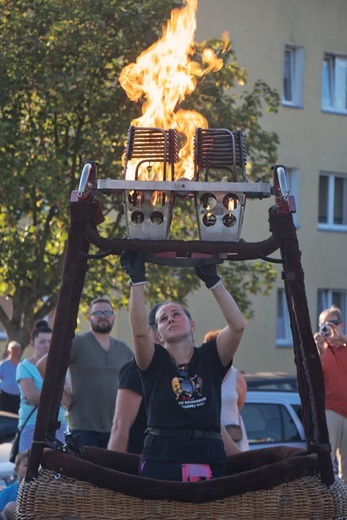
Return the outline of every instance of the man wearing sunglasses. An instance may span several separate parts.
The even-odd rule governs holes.
[[[72,400],[69,410],[70,431],[81,436],[85,445],[106,448],[111,431],[116,398],[119,384],[119,373],[124,364],[133,359],[133,353],[125,343],[110,336],[115,319],[113,307],[108,298],[100,297],[92,301],[89,311],[90,332],[76,336],[73,341],[71,352],[69,370],[70,368]]]
[[[344,325],[342,313],[340,309],[334,305],[323,311],[319,317],[319,330],[314,337],[320,356],[322,364],[325,386],[325,401],[327,424],[331,448],[331,452],[333,461],[337,459],[340,477],[347,483],[347,347],[347,337],[344,333]]]

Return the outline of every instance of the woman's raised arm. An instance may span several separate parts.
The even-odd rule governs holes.
[[[147,281],[145,274],[145,269],[144,256],[142,252],[126,251],[121,254],[121,265],[130,278],[129,282],[131,287],[130,292],[130,300],[129,311],[130,323],[132,330],[135,353],[135,357],[136,363],[140,370],[145,370],[150,363],[154,354],[154,343],[148,331],[147,320],[147,314],[145,305],[144,286]]]
[[[205,282],[206,287],[210,289],[227,323],[227,325],[222,329],[217,337],[217,347],[222,364],[226,366],[236,352],[246,325],[246,322],[235,301],[223,284],[221,279],[217,273],[215,264],[208,265],[196,266],[195,270],[198,277]]]

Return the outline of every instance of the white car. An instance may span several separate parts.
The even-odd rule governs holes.
[[[305,433],[300,417],[301,402],[298,392],[292,391],[285,392],[249,390],[246,396],[246,401],[241,411],[247,433],[250,449],[256,449],[281,445],[306,448]]]
[[[286,392],[298,392],[297,376],[281,372],[259,372],[255,373],[245,373],[243,374],[248,386],[248,390],[277,391]]]

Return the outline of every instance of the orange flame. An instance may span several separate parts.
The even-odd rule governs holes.
[[[202,58],[202,64],[190,59],[194,49],[194,36],[196,28],[196,22],[197,0],[188,0],[183,8],[176,8],[171,11],[171,17],[163,31],[162,37],[150,47],[139,55],[135,63],[131,63],[122,70],[119,79],[130,100],[136,102],[143,99],[142,116],[130,122],[133,126],[144,127],[156,127],[164,130],[173,129],[184,136],[184,144],[179,153],[179,162],[175,167],[175,179],[183,177],[192,179],[194,173],[194,159],[193,144],[194,134],[197,127],[207,128],[208,124],[206,118],[198,112],[185,110],[177,108],[184,98],[195,90],[197,83],[197,78],[205,75],[212,71],[218,71],[223,65],[223,60],[217,57],[212,49],[205,49]],[[140,178],[144,180],[162,180],[161,172],[162,166],[158,164],[152,164],[148,172],[144,166],[140,167]],[[133,178],[136,163],[132,160],[127,163],[126,178]]]

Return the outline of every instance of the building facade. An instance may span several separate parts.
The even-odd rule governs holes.
[[[278,162],[286,167],[291,192],[295,195],[297,212],[294,216],[302,257],[306,290],[313,331],[317,331],[318,312],[334,303],[341,308],[347,320],[347,284],[345,255],[347,242],[347,165],[346,157],[347,135],[347,33],[344,28],[347,17],[347,2],[343,0],[332,0],[328,2],[321,0],[199,0],[198,8],[196,41],[218,37],[225,31],[229,32],[239,65],[248,70],[248,84],[243,88],[250,90],[256,80],[261,79],[277,90],[281,98],[278,115],[264,113],[262,124],[265,129],[275,131],[279,135]],[[254,318],[249,322],[235,359],[238,368],[247,372],[264,371],[295,372],[292,339],[279,267],[277,282],[270,296],[253,296]],[[196,343],[200,344],[207,329],[222,327],[223,323],[218,316],[213,316],[214,300],[210,292],[204,288],[189,296],[189,307],[197,324]],[[273,203],[273,198],[260,201],[247,201],[242,237],[249,242],[263,240],[269,236],[268,221],[268,209]],[[131,345],[132,341],[126,309],[117,314],[113,334]],[[82,320],[81,331],[89,327]]]
[[[279,134],[278,162],[286,167],[289,185],[296,200],[297,212],[294,216],[305,275],[305,284],[313,332],[317,330],[318,312],[334,303],[340,307],[347,319],[347,271],[345,257],[347,241],[347,163],[346,159],[347,111],[347,36],[344,26],[347,19],[347,3],[342,0],[327,2],[320,0],[229,0],[199,0],[196,41],[217,37],[228,31],[239,65],[247,69],[249,91],[257,79],[264,80],[281,95],[281,105],[277,115],[265,113],[262,120],[263,127]],[[235,360],[238,368],[247,371],[277,371],[294,372],[292,341],[282,281],[279,268],[278,281],[269,297],[260,296],[254,297],[254,318],[249,323]],[[248,241],[262,240],[269,235],[267,211],[274,199],[262,201],[247,201],[242,236]],[[191,305],[197,300],[193,294]]]

